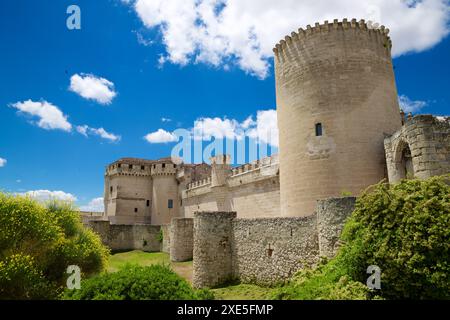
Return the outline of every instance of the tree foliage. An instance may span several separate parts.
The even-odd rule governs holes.
[[[102,245],[100,238],[90,230],[83,227],[79,214],[70,203],[52,201],[44,205],[27,197],[9,195],[0,193],[0,299],[54,299],[59,297],[63,290],[67,277],[66,270],[69,265],[78,265],[82,271],[82,276],[89,276],[105,269],[109,253],[108,249]]]

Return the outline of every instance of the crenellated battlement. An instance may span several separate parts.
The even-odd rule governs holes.
[[[151,176],[151,163],[147,162],[141,162],[120,160],[106,167],[105,176],[123,175],[130,176]]]
[[[200,187],[201,187],[212,184],[211,183],[211,177],[207,177],[207,178],[201,180],[195,181],[191,183],[187,184],[187,190],[189,190]]]
[[[161,163],[156,163],[151,166],[151,175],[154,176],[174,175],[176,175],[178,166],[175,164],[171,162],[159,162]]]
[[[353,30],[362,30],[374,35],[377,40],[386,48],[389,55],[392,45],[389,35],[390,30],[384,26],[376,23],[375,24],[370,21],[366,22],[364,19],[357,21],[357,19],[348,20],[343,18],[342,22],[335,18],[333,22],[326,21],[323,23],[316,22],[314,26],[308,25],[307,24],[306,29],[299,28],[297,32],[292,32],[291,35],[288,35],[278,43],[276,45],[273,50],[276,57],[286,49],[290,47],[293,43],[305,41],[312,37],[322,34],[326,34],[331,32]]]
[[[278,156],[278,154],[270,157],[267,157],[260,160],[256,160],[256,161],[233,168],[232,171],[231,177],[255,171],[265,167],[269,167],[275,165],[279,163]]]

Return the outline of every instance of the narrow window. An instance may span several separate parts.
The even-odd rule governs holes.
[[[113,186],[111,186],[110,189],[110,193],[114,192],[113,191]]]
[[[172,166],[175,168],[178,166],[175,164]]]
[[[129,167],[129,169],[132,169],[133,167],[134,166],[130,164]]]
[[[135,208],[134,211],[136,214],[138,212],[138,208]]]
[[[141,170],[145,170],[145,166],[141,166]]]
[[[165,164],[163,162],[162,167],[163,168],[165,168]]]
[[[150,200],[147,200],[146,203],[147,207],[151,206],[150,205]]]
[[[322,131],[322,125],[321,123],[317,123],[315,126],[315,130],[316,136],[322,136],[323,132]]]
[[[121,164],[118,164],[118,168],[121,168]]]
[[[168,201],[168,208],[171,209],[173,208],[173,201],[174,200],[170,199]]]

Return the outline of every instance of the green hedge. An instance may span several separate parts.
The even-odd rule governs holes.
[[[66,271],[69,265],[75,265],[80,266],[83,278],[103,271],[106,267],[109,254],[109,250],[103,246],[99,237],[90,230],[83,227],[78,213],[71,204],[53,201],[44,205],[28,197],[8,195],[0,193],[0,299],[56,299],[60,297],[64,289],[68,275]]]
[[[146,267],[142,267],[137,265],[127,265],[117,272],[104,274],[93,277],[81,282],[81,290],[66,290],[66,299],[81,300],[183,300],[214,299],[213,294],[207,290],[193,290],[187,281],[180,277],[167,266],[161,265],[154,265]]]

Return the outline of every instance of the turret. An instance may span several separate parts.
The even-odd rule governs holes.
[[[351,192],[354,196],[370,185],[378,182],[387,176],[383,145],[384,136],[393,133],[401,127],[401,120],[391,56],[391,41],[388,35],[389,31],[383,26],[376,28],[362,20],[360,21],[343,19],[307,27],[286,37],[274,48],[278,123],[279,131],[281,214],[285,216],[307,216],[314,212],[316,200],[334,196],[339,196],[344,192]]]

